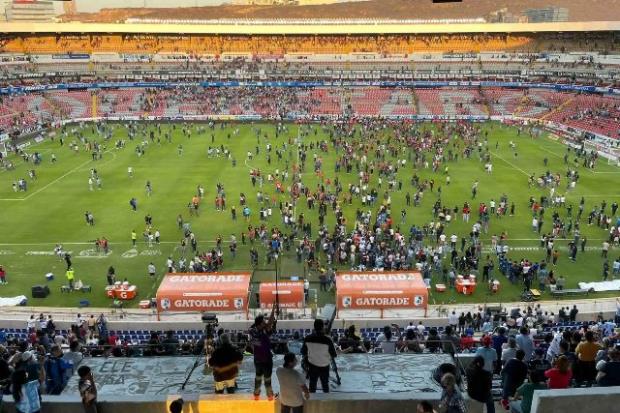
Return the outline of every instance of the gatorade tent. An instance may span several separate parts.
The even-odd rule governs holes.
[[[160,285],[156,295],[158,314],[162,312],[244,312],[247,316],[249,289],[251,273],[175,273],[166,275]]]
[[[278,282],[276,291],[276,282],[268,282],[266,283],[261,283],[259,289],[260,308],[271,308],[276,300],[276,292],[277,294],[280,308],[284,308],[288,309],[295,308],[303,308],[304,304],[304,286],[303,282]]]
[[[426,309],[428,302],[428,290],[419,272],[353,272],[338,274],[336,278],[336,290],[337,306],[338,310],[361,309],[383,310],[388,309]]]

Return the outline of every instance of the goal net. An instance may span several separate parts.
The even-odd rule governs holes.
[[[584,141],[584,149],[589,152],[594,151],[598,153],[600,157],[606,158],[608,165],[620,166],[620,148],[609,145],[611,144],[589,141]]]
[[[609,148],[607,153],[601,154],[601,155],[606,157],[608,165],[611,165],[620,167],[620,149],[616,148]]]

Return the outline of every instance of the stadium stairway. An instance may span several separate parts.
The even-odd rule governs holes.
[[[575,99],[575,97],[572,97],[561,104],[553,110],[552,110],[540,117],[541,120],[546,120],[550,117],[556,113],[560,113],[563,109],[571,104]]]

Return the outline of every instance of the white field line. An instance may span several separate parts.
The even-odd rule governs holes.
[[[0,201],[25,201],[56,183],[67,176],[79,170],[89,163],[93,162],[92,160],[88,160],[73,168],[67,172],[40,188],[23,198],[0,198]],[[104,153],[110,152],[109,150]]]
[[[499,155],[494,152],[490,151],[490,153],[497,157],[512,167],[512,168],[522,172],[524,174],[529,177],[531,175],[525,171]]]

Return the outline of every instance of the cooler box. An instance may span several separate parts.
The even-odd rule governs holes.
[[[137,294],[137,287],[135,286],[131,286],[126,289],[121,290],[116,292],[116,297],[121,300],[131,300],[135,298]]]
[[[115,287],[111,285],[109,285],[105,287],[105,291],[106,297],[110,298],[114,298],[115,296]]]

